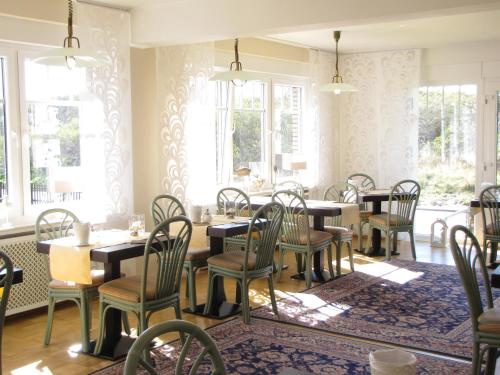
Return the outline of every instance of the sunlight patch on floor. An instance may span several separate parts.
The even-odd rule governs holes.
[[[40,360],[35,362],[34,362],[22,367],[15,369],[11,371],[11,374],[16,375],[30,375],[43,374],[47,375],[50,374],[54,374],[45,366],[41,368],[37,368],[41,365],[42,361]]]
[[[411,271],[407,269],[395,266],[387,263],[381,262],[374,262],[374,263],[362,265],[357,265],[355,269],[358,272],[364,273],[372,276],[379,277],[383,279],[397,283],[401,285],[418,278],[422,276],[424,272],[419,272]]]

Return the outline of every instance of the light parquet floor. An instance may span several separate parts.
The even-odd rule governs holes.
[[[72,305],[58,306],[56,310],[51,343],[47,348],[42,345],[46,319],[46,310],[21,316],[8,318],[5,325],[3,347],[3,369],[5,374],[85,374],[111,364],[111,362],[79,353],[75,351],[80,345],[80,323],[77,307]],[[446,264],[453,264],[453,259],[449,249],[431,248],[428,243],[417,242],[417,257],[418,261]],[[285,261],[292,266],[283,272],[281,282],[275,284],[278,296],[281,292],[298,292],[305,289],[305,281],[293,280],[288,276],[295,273],[294,258],[292,254],[288,254]],[[263,280],[257,280],[251,284],[251,298],[253,307],[257,307],[262,304],[268,302],[267,282]],[[198,303],[204,302],[206,295],[206,282],[207,274],[206,270],[200,270],[197,276],[197,289]],[[191,321],[202,327],[206,328],[220,323],[221,321],[201,317],[191,314],[183,313],[183,319]],[[153,314],[151,324],[174,319],[173,308]],[[97,312],[98,300],[93,302],[92,326],[91,337],[96,338],[99,321]],[[411,254],[408,242],[400,241],[398,246],[401,254],[398,258],[411,259]],[[369,258],[355,253],[355,263],[359,264],[383,260],[383,258]],[[225,286],[228,299],[234,298],[235,292],[235,283],[227,280]],[[348,273],[348,263],[344,257],[343,265],[344,271]],[[182,298],[182,306],[187,307],[187,299]],[[185,281],[183,282],[182,296],[184,294]],[[135,326],[135,320],[131,317],[132,326]],[[344,249],[343,257],[347,255]]]

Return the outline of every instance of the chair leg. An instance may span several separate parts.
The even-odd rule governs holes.
[[[209,269],[208,276],[208,286],[207,297],[204,310],[204,314],[208,314],[210,311],[210,307],[212,302],[213,296],[213,284],[215,281],[215,276],[214,272]]]
[[[122,311],[121,313],[121,317],[123,328],[126,334],[130,336],[131,332],[130,326],[127,313],[126,311]]]
[[[249,309],[250,309],[249,305],[248,288],[248,284],[246,279],[241,279],[239,281],[242,291],[242,315],[244,323],[247,324],[249,323]]]
[[[100,354],[103,345],[105,329],[105,315],[106,315],[104,311],[105,309],[105,303],[101,300],[100,299],[99,308],[99,332],[98,336],[94,350],[94,355],[96,355]]]
[[[274,288],[273,283],[273,279],[272,274],[268,276],[268,280],[269,290],[272,306],[274,314],[279,318],[278,310],[276,301]]]
[[[284,262],[284,249],[283,249],[280,244],[279,249],[279,258],[277,274],[277,281],[279,282],[281,279],[282,270]]]
[[[410,239],[410,243],[412,255],[413,259],[416,260],[416,250],[415,245],[414,232],[412,228],[409,232]]]
[[[332,244],[330,244],[327,249],[328,262],[328,266],[330,275],[330,279],[334,279],[335,276],[333,268],[333,259],[332,248]]]
[[[473,345],[472,366],[472,374],[475,375],[480,375],[481,365],[480,350],[480,346],[479,344],[476,340]]]
[[[299,273],[303,272],[303,268],[302,255],[299,253],[295,253],[296,262],[297,268],[297,273]]]
[[[335,242],[334,241],[335,246],[336,256],[336,275],[339,276],[341,275],[341,256],[342,242],[343,241],[339,240]]]
[[[349,259],[350,267],[351,271],[354,271],[354,266],[353,251],[352,238],[351,240],[346,242],[348,247]]]
[[[391,260],[391,256],[390,237],[390,232],[388,229],[386,232],[385,244],[386,242],[386,260],[389,261]]]
[[[196,273],[191,264],[190,264],[188,272],[188,287],[189,301],[190,311],[194,312],[195,310],[196,312]]]
[[[359,231],[358,240],[358,251],[362,253],[364,252],[363,247],[363,234],[362,230],[363,228],[363,224],[360,220],[360,222],[358,226]]]
[[[82,352],[87,353],[89,349],[89,323],[88,310],[89,312],[88,305],[88,297],[86,289],[82,289],[80,292],[79,302],[78,306],[80,311],[81,329]]]
[[[50,342],[51,334],[53,322],[55,305],[55,298],[50,296],[49,295],[48,306],[48,312],[46,328],[44,340],[44,346],[48,346]]]
[[[305,274],[306,286],[308,289],[311,288],[312,282],[312,274],[311,255],[309,252],[305,254],[306,260],[306,267]]]
[[[490,375],[488,374],[494,375],[497,356],[497,349],[495,348],[489,348],[487,354],[486,368],[485,375]]]
[[[180,305],[180,301],[177,299],[178,300],[174,303],[174,307],[176,318],[176,319],[181,320],[182,320],[182,313]]]
[[[184,267],[184,269],[186,272],[186,280],[185,297],[188,298],[189,298],[189,287],[190,281],[191,269],[191,265],[187,267]]]
[[[490,262],[491,265],[495,265],[496,261],[497,254],[498,244],[497,242],[490,242],[491,244]]]

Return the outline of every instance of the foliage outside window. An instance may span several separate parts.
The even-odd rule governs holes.
[[[474,196],[475,177],[476,137],[476,123],[477,89],[475,85],[452,85],[450,86],[437,86],[421,87],[419,91],[419,113],[420,111],[418,146],[419,152],[418,179],[422,186],[420,205],[445,207],[467,205]]]

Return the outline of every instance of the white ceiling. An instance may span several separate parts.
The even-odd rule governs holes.
[[[341,27],[342,33],[339,45],[340,52],[345,53],[413,48],[429,48],[464,42],[470,42],[500,40],[500,10],[493,11],[418,19],[403,21]],[[270,35],[266,38],[293,44],[327,50],[334,51],[335,45],[333,38],[333,28]]]

